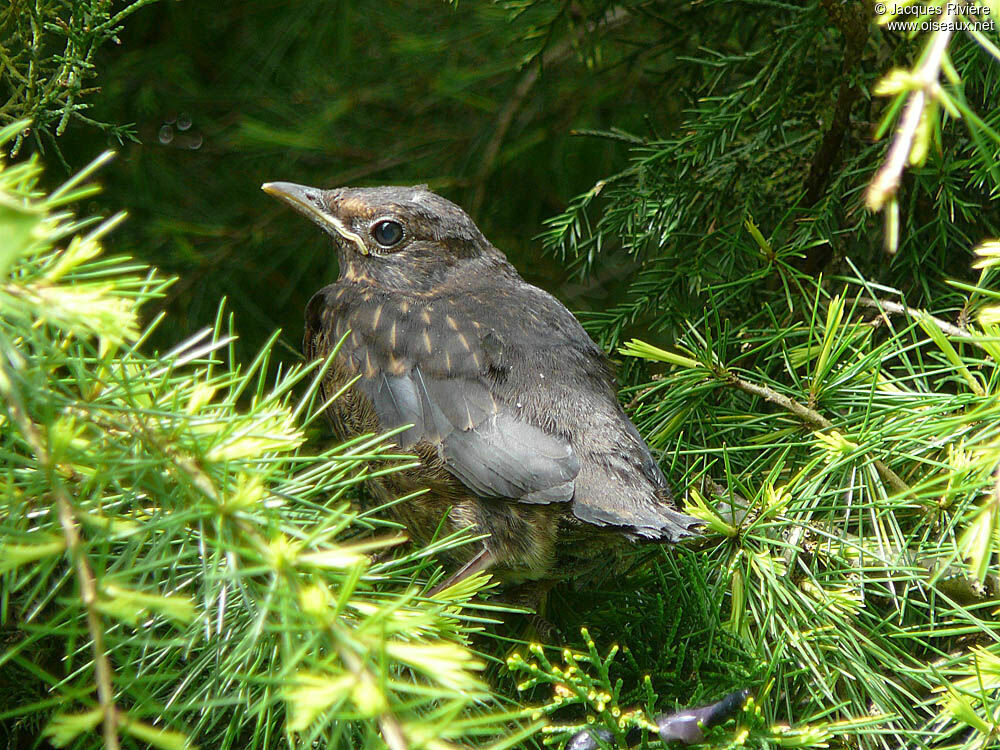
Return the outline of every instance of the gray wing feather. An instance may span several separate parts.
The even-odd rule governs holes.
[[[415,372],[430,401],[439,406],[450,423],[461,430],[468,430],[482,423],[497,411],[497,405],[487,389],[477,380],[466,379],[458,380],[452,379],[443,381],[432,378],[424,378],[416,367]]]
[[[574,480],[580,469],[580,464],[569,443],[519,419],[508,410],[499,406],[481,382],[470,378],[436,379],[426,375],[415,365],[407,374],[395,376],[383,373],[377,378],[360,380],[359,384],[369,397],[383,428],[388,429],[413,424],[396,439],[404,450],[423,440],[436,446],[443,463],[464,484],[480,496],[512,499],[535,504],[571,501],[574,491]]]
[[[407,449],[423,439],[440,440],[443,432],[447,435],[450,426],[439,410],[435,410],[412,377],[387,375],[383,372],[374,391],[368,393],[380,422],[385,429],[392,429],[407,424],[414,425],[399,435],[397,439],[402,448]]]
[[[537,504],[570,501],[574,495],[574,479],[581,466],[568,443],[522,421],[505,411],[501,411],[472,429],[452,433],[442,444],[440,450],[446,466],[478,495],[515,498],[523,502]]]

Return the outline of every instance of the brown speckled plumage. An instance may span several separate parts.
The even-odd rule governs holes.
[[[426,487],[430,491],[391,508],[417,541],[427,541],[438,529],[448,532],[468,527],[488,535],[479,551],[463,551],[482,568],[491,568],[508,580],[571,577],[580,558],[592,558],[630,538],[673,542],[695,533],[696,520],[675,509],[667,483],[637,431],[620,408],[609,361],[560,302],[542,290],[527,284],[459,207],[421,187],[322,190],[274,182],[264,188],[308,215],[331,234],[339,251],[340,280],[316,293],[307,308],[304,347],[308,359],[323,358],[342,340],[323,386],[327,396],[359,377],[327,413],[340,439],[414,424],[395,438],[399,445],[419,457],[421,466],[370,480],[375,497],[385,502]],[[380,231],[394,242],[388,248],[376,241]]]

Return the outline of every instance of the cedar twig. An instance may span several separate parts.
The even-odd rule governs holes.
[[[878,211],[894,196],[900,184],[902,173],[913,146],[914,141],[929,93],[933,97],[939,88],[938,79],[944,55],[952,33],[951,23],[954,19],[953,6],[948,4],[941,19],[941,30],[936,31],[924,61],[915,72],[914,79],[920,86],[911,93],[890,147],[886,160],[877,172],[866,192],[866,204],[871,211]]]
[[[828,180],[849,125],[851,110],[860,93],[859,88],[851,82],[851,74],[860,61],[868,35],[869,24],[864,8],[847,6],[838,0],[822,0],[822,5],[844,38],[844,58],[841,70],[842,79],[828,128],[811,163],[809,172],[805,181],[806,205],[813,205],[818,201]]]
[[[833,423],[818,412],[782,394],[767,386],[751,382],[742,378],[727,370],[723,370],[719,375],[727,383],[739,389],[777,405],[799,418],[805,424],[816,429],[827,429],[833,427]],[[880,476],[898,492],[911,492],[910,487],[880,459],[873,459],[873,464]]]
[[[937,557],[924,555],[905,547],[882,548],[877,551],[870,549],[862,537],[832,528],[821,522],[811,521],[804,528],[831,541],[840,541],[854,548],[860,553],[871,557],[886,565],[912,565],[924,569],[928,575],[927,582],[932,582],[936,589],[957,602],[965,605],[993,600],[1000,596],[1000,576],[990,573],[982,583],[969,576],[968,571],[959,565],[947,565],[942,567]],[[725,521],[739,526],[751,513],[751,502],[705,475],[699,480],[701,494],[714,497],[723,507],[716,507],[714,511]],[[1000,469],[998,469],[995,490],[996,496],[1000,502]]]
[[[397,718],[388,709],[379,714],[377,719],[383,739],[390,750],[408,750],[409,746],[401,725]],[[373,685],[377,682],[374,675],[364,665],[356,654],[346,647],[337,649],[342,661],[358,680],[369,680]],[[335,632],[333,637],[338,638]]]
[[[69,556],[75,565],[92,645],[98,701],[103,715],[104,750],[118,750],[118,714],[114,701],[112,682],[112,668],[103,644],[103,629],[97,605],[98,594],[96,580],[81,542],[72,500],[58,476],[57,468],[42,436],[25,409],[24,402],[10,366],[9,352],[5,350],[0,358],[0,390],[7,402],[8,413],[35,454],[39,464],[49,476],[56,499],[58,516]]]
[[[932,323],[944,333],[951,336],[965,339],[974,344],[978,343],[975,336],[967,330],[924,312],[900,303],[868,297],[858,297],[856,301],[862,306],[881,310],[888,313],[905,315],[917,320],[922,319]]]

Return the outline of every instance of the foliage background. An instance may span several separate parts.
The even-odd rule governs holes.
[[[854,747],[985,746],[996,737],[1000,682],[995,551],[999,533],[995,284],[988,247],[976,269],[974,247],[1000,235],[997,34],[955,34],[919,139],[926,152],[901,178],[896,252],[885,252],[886,217],[866,210],[865,197],[914,82],[880,97],[873,92],[892,69],[919,71],[934,36],[893,33],[876,24],[871,3],[828,0],[797,5],[769,2],[467,2],[450,5],[391,2],[218,2],[111,3],[10,3],[1,17],[7,97],[0,124],[34,116],[35,130],[15,146],[19,159],[36,152],[48,167],[39,184],[52,190],[109,145],[121,155],[99,173],[104,192],[80,196],[81,215],[128,212],[131,218],[102,241],[179,279],[143,297],[143,316],[166,315],[143,343],[163,352],[215,320],[223,296],[238,325],[231,367],[272,346],[272,360],[295,366],[305,302],[336,270],[323,237],[259,191],[259,183],[280,178],[320,186],[424,182],[463,205],[530,280],[560,295],[619,362],[625,401],[671,477],[715,524],[710,543],[697,551],[638,550],[621,577],[553,591],[548,616],[562,630],[557,639],[590,655],[595,683],[577,682],[516,644],[524,634],[509,622],[479,640],[495,705],[585,702],[555,715],[570,724],[589,714],[615,728],[614,706],[645,705],[650,713],[750,685],[760,708],[744,741],[762,746],[826,741]],[[20,644],[23,581],[8,578],[5,634]],[[428,572],[406,558],[375,587],[398,593]],[[42,706],[12,710],[18,742],[48,718]],[[583,624],[603,655],[613,641],[622,645],[609,675],[575,632]],[[194,726],[225,743],[247,739],[213,720]],[[433,620],[443,638],[465,643],[469,629]],[[314,455],[327,448],[318,420],[309,427]],[[478,725],[484,736],[512,731],[505,719]],[[747,521],[725,520],[728,504],[749,505]],[[6,533],[29,533],[8,506]],[[181,713],[162,718],[180,732],[193,726]],[[319,524],[320,514],[266,523]],[[10,457],[32,454],[11,435]],[[265,714],[264,727],[283,727],[281,714]],[[29,85],[28,62],[48,87]],[[40,383],[48,348],[37,346]]]

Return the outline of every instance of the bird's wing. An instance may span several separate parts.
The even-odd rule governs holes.
[[[497,404],[483,384],[476,379],[452,375],[443,379],[428,373],[417,363],[399,376],[383,373],[374,379],[362,378],[358,385],[369,397],[384,429],[413,424],[397,438],[404,449],[422,441],[435,446],[446,468],[474,493],[484,497],[508,498],[528,503],[566,502],[573,498],[574,480],[581,467],[569,443],[519,419],[511,410]]]
[[[483,347],[483,328],[455,309],[403,305],[383,295],[341,302],[325,289],[311,302],[307,314],[307,355],[322,356],[324,347],[315,342],[336,342],[350,329],[340,354],[349,369],[362,375],[355,386],[369,398],[383,430],[413,425],[395,438],[404,450],[422,442],[434,446],[446,469],[478,496],[511,499],[527,503],[569,502],[572,498],[580,463],[569,442],[519,418],[516,408],[499,403],[490,393],[488,375],[491,365],[489,347]]]

